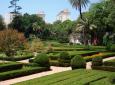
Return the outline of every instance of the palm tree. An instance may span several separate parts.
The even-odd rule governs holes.
[[[69,0],[70,4],[71,2],[72,7],[73,7],[79,10],[80,16],[80,17],[83,21],[82,11],[82,7],[86,7],[89,2],[89,0]]]
[[[90,24],[89,20],[86,18],[84,20],[80,20],[78,24],[77,25],[76,32],[83,32],[83,40],[84,38],[83,42],[86,46],[88,43],[89,34],[90,30],[95,29],[93,28],[97,28],[94,24]]]

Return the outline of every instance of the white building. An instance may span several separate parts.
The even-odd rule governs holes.
[[[12,12],[5,14],[4,17],[4,21],[6,25],[7,25],[12,22],[13,18],[17,15],[22,15],[20,14],[16,14]]]
[[[68,9],[65,9],[60,12],[59,13],[57,16],[57,20],[59,20],[63,22],[64,21],[68,20],[70,15],[70,13]]]
[[[45,20],[45,13],[43,11],[39,11],[37,15],[37,16],[43,18],[41,19]]]
[[[3,15],[5,24],[8,25],[10,22],[10,14],[9,13],[5,13],[7,14]]]

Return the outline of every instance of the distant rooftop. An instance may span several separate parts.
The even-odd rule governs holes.
[[[70,14],[69,10],[67,9],[63,9],[65,10],[60,11],[58,15],[57,16],[61,15],[62,14]]]

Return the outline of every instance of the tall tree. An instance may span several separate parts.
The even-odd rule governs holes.
[[[82,7],[86,7],[89,2],[89,0],[69,0],[70,4],[71,2],[72,7],[76,8],[76,11],[78,8],[80,15],[80,17],[83,21],[84,19],[82,15]],[[85,34],[85,29],[83,29],[83,33],[84,43],[85,45],[85,35],[84,32]]]
[[[14,8],[12,12],[9,13],[11,13],[15,16],[14,17],[18,15],[19,13],[20,15],[19,10],[23,8],[22,7],[17,5],[17,2],[20,0],[11,0],[10,3],[11,5],[7,8]]]
[[[82,11],[82,7],[86,7],[89,2],[89,0],[69,0],[70,4],[71,2],[72,7],[73,7],[79,10],[80,16],[83,21]]]

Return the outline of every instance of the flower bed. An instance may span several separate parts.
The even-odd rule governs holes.
[[[115,56],[115,52],[103,52],[101,53],[95,54],[91,56],[86,56],[83,58],[87,60],[85,61],[91,61],[93,57],[94,58],[100,56],[100,57],[105,58]]]

